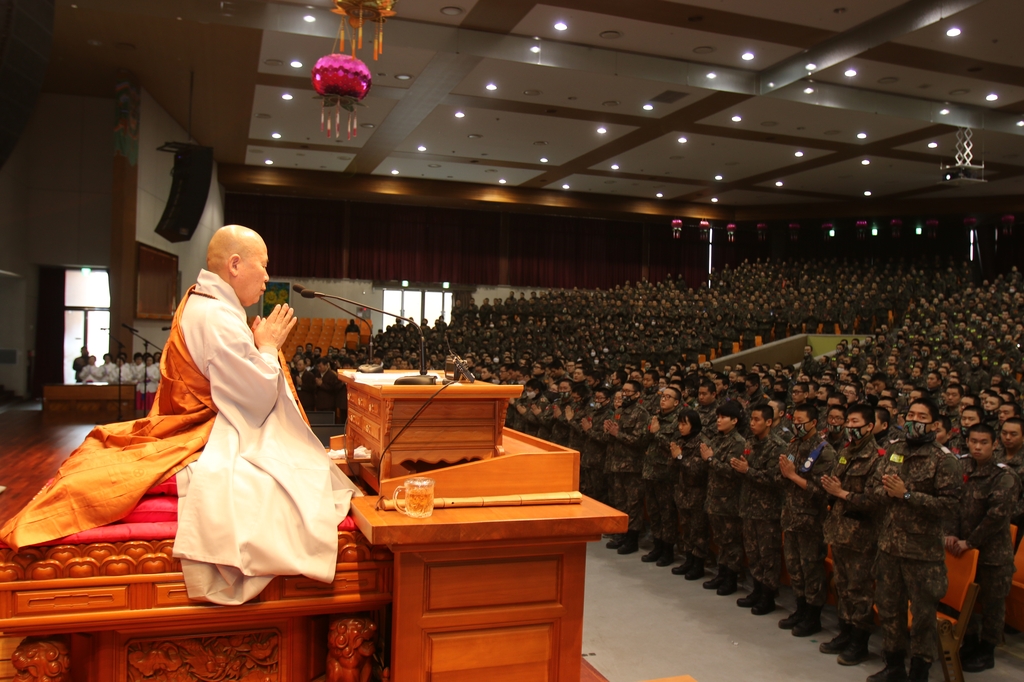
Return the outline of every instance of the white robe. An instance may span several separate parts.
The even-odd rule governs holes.
[[[245,312],[232,289],[219,276],[202,269],[196,291],[217,297],[191,296],[181,317],[181,329],[190,355],[201,372],[210,380],[212,397],[218,411],[209,441],[199,459],[179,474],[179,524],[173,555],[181,558],[189,597],[224,604],[240,604],[257,595],[275,575],[302,575],[326,583],[334,580],[337,552],[337,526],[347,514],[352,495],[360,493],[329,459],[324,448],[303,420],[288,387],[276,355],[258,352],[247,324]]]

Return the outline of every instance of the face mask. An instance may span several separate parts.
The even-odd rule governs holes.
[[[805,423],[793,424],[794,431],[798,437],[802,438],[808,435],[810,428],[810,423],[809,422]]]
[[[568,400],[570,398],[571,394],[570,392],[561,392],[560,394],[559,392],[560,399],[564,401]]]
[[[926,432],[929,425],[923,423],[912,421],[907,421],[905,424],[905,430],[907,441],[919,441],[925,438],[928,433]]]
[[[534,399],[537,395],[536,391],[526,391],[525,394],[528,400],[529,399]]]
[[[829,424],[827,428],[830,434],[835,435],[839,434],[843,432],[844,426],[842,425],[837,425]]]
[[[853,443],[857,443],[869,434],[871,430],[871,425],[859,428],[851,427],[845,427],[845,434],[848,440]],[[867,433],[863,433],[862,429],[867,429]]]

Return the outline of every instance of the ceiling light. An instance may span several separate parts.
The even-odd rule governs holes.
[[[872,227],[871,232],[872,236],[878,236],[878,228],[876,227]]]
[[[685,144],[687,142],[687,138],[685,137],[679,137],[677,140],[677,142],[681,144]]]
[[[399,172],[397,169],[392,169],[391,172],[392,175],[396,175],[400,173]]]
[[[492,83],[490,83],[485,86],[486,90],[493,91],[497,89],[497,88],[496,84]]]
[[[713,72],[710,72],[705,76],[709,79],[715,79],[717,76],[717,74]]]
[[[364,123],[359,125],[360,128],[368,129],[372,129],[375,128],[375,124],[371,123]]]
[[[448,16],[457,16],[463,13],[463,8],[455,6],[448,6],[441,8],[440,13]]]
[[[663,193],[659,192],[655,194],[657,198],[661,198],[664,196]]]
[[[862,165],[870,165],[870,160],[868,159],[863,159],[861,162]]]
[[[563,22],[559,22],[554,24],[554,29],[560,31],[564,31],[568,29],[567,25]]]
[[[1015,124],[1019,127],[1024,127],[1024,120],[1020,120]]]
[[[604,134],[607,132],[606,128],[602,127],[598,127],[596,132],[599,134]]]
[[[863,192],[864,196],[869,197],[873,194],[872,193],[870,190],[867,190]]]
[[[566,190],[570,188],[570,185],[566,184],[563,184],[562,187],[562,189],[566,189]]]
[[[950,112],[950,110],[945,108],[943,110],[942,108],[939,112],[940,115],[948,115]]]
[[[617,170],[619,169],[619,165],[617,164],[612,164],[611,167],[612,170]]]
[[[308,23],[312,23],[316,21],[315,17],[311,15],[305,15],[303,18],[304,21]]]
[[[807,71],[813,71],[817,69],[817,65],[813,63],[807,63],[805,67]]]
[[[292,95],[288,93],[285,93],[280,96],[284,100],[289,101],[293,99]]]
[[[407,81],[411,79],[413,77],[409,74],[401,73],[395,75],[395,79],[402,81]]]
[[[536,54],[540,52],[541,51],[541,47],[539,45],[535,45],[530,48],[531,52]]]
[[[958,37],[961,33],[961,29],[955,27],[951,27],[946,32],[947,37]]]
[[[776,181],[775,184],[776,187],[781,187],[785,184],[781,181]]]
[[[804,156],[804,153],[801,151],[796,151],[795,153],[794,151],[794,156],[799,158],[800,157]]]
[[[544,157],[541,157],[540,160],[541,163],[548,163],[548,158]]]
[[[506,180],[502,178],[498,180],[499,184],[506,184]]]
[[[719,201],[717,197],[712,197],[711,200],[711,202],[716,203]]]
[[[856,76],[857,75],[857,71],[855,69],[852,68],[848,69],[844,72],[844,76],[851,78]]]
[[[866,133],[862,132],[857,134],[857,138],[860,139],[866,139],[867,135]]]
[[[723,176],[719,174],[720,175],[715,175],[714,178],[716,181],[720,181],[723,180]]]
[[[281,134],[277,132],[273,132],[270,136],[274,139],[279,139],[283,136]]]
[[[462,118],[466,115],[461,111],[458,111],[453,115],[457,118]]]
[[[741,58],[745,61],[750,61],[754,59],[755,55],[751,52],[746,52],[741,55]]]
[[[417,150],[421,152],[424,152],[428,149],[423,145],[421,145],[417,147]]]
[[[483,135],[474,133],[472,134],[468,134],[467,137],[469,139],[478,139],[482,137],[482,136]]]
[[[804,94],[811,94],[814,92],[814,88],[810,87],[808,87],[803,90]]]
[[[290,66],[294,68],[302,68],[303,64],[301,61],[297,60],[293,60],[290,62]]]
[[[933,142],[928,143],[928,148],[932,149],[937,148],[938,144],[938,143],[933,141]]]
[[[987,94],[986,99],[988,101],[994,101],[998,100],[998,96],[996,93],[992,93],[988,95]]]
[[[642,108],[647,111],[649,111],[653,110],[654,106],[653,105],[648,103],[649,104],[644,104]]]
[[[741,122],[743,118],[739,115],[735,115],[730,119],[734,122]]]
[[[264,163],[267,165],[273,165],[274,161],[270,159],[266,159]]]

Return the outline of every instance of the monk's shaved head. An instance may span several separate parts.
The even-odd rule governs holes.
[[[239,225],[227,225],[216,231],[209,244],[207,254],[207,270],[219,276],[233,288],[243,306],[248,306],[257,302],[262,295],[265,283],[269,279],[266,273],[267,251],[265,243],[259,234],[249,228]]]

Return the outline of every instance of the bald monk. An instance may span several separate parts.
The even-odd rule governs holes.
[[[324,448],[306,425],[291,393],[279,361],[279,350],[296,321],[287,305],[277,307],[266,319],[257,318],[249,329],[243,307],[258,302],[268,280],[266,245],[256,232],[233,224],[218,230],[208,246],[207,265],[178,308],[161,364],[161,382],[155,405],[146,419],[96,428],[64,464],[53,482],[0,530],[0,539],[14,547],[35,544],[122,519],[151,486],[176,474],[179,491],[179,524],[173,554],[181,559],[189,597],[224,604],[240,604],[256,596],[275,575],[302,575],[324,582],[333,581],[337,554],[337,528],[357,490],[327,457]]]

